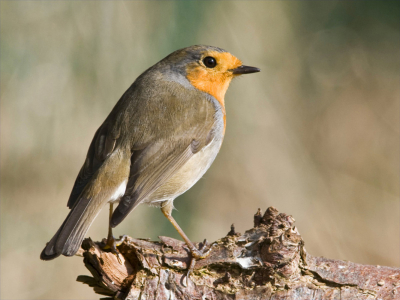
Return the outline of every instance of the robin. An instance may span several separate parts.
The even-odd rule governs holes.
[[[131,211],[142,203],[160,207],[162,212],[175,228],[187,244],[192,256],[191,268],[196,260],[204,258],[209,254],[211,248],[207,251],[196,248],[171,215],[174,199],[192,187],[203,175],[211,165],[220,149],[224,136],[226,124],[224,97],[231,80],[237,76],[261,71],[260,69],[243,65],[240,60],[225,50],[211,46],[197,45],[175,51],[141,74],[122,96],[104,122],[96,132],[90,145],[86,159],[78,175],[67,204],[71,210],[62,225],[41,253],[41,260],[52,260],[60,255],[71,256],[76,254],[88,229],[104,205],[110,203],[109,233],[105,246],[118,256],[116,245],[118,241],[112,236],[112,229],[122,222]],[[112,210],[115,203],[119,203],[115,211]]]

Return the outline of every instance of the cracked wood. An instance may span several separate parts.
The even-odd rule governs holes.
[[[121,254],[122,265],[113,254],[101,250],[100,244],[87,239],[82,244],[85,265],[94,276],[80,276],[76,279],[92,287],[96,293],[107,296],[103,299],[225,299],[341,299],[400,299],[400,269],[387,267],[362,265],[355,263],[312,256],[306,252],[303,239],[294,225],[294,218],[269,207],[263,215],[259,209],[254,218],[254,227],[242,234],[235,232],[234,225],[226,236],[218,240],[210,256],[197,262],[193,273],[185,286],[187,269],[190,263],[190,253],[184,242],[168,237],[160,237],[160,241],[151,241],[129,237],[118,248]],[[196,247],[208,246],[201,243]]]

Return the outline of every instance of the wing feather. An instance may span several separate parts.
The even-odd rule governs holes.
[[[164,155],[160,155],[156,157],[150,155],[153,159],[151,165],[147,165],[143,160],[143,158],[147,159],[147,156],[142,154],[142,160],[135,161],[133,166],[131,166],[131,171],[136,170],[131,173],[127,186],[127,190],[116,210],[114,211],[111,222],[112,227],[116,226],[138,205],[172,177],[193,155],[191,143],[189,142],[185,148],[181,147],[173,149],[173,147],[166,147],[164,141],[159,142],[165,145],[163,148],[171,148],[172,152],[163,151]],[[153,144],[151,147],[159,148],[159,145]],[[148,149],[147,151],[151,152],[155,149]]]
[[[110,128],[107,123],[104,123],[96,132],[94,137],[89,148],[86,159],[77,177],[69,198],[67,205],[70,209],[72,208],[82,192],[92,177],[101,166],[107,157],[114,151],[118,135],[112,134],[112,131],[108,128]]]

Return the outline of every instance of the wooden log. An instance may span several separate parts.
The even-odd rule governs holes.
[[[149,300],[162,299],[288,299],[341,299],[400,299],[400,269],[387,267],[364,265],[321,257],[314,257],[306,252],[303,239],[294,225],[293,217],[279,212],[271,206],[262,216],[260,209],[254,216],[254,227],[242,234],[235,232],[233,224],[230,232],[224,237],[217,241],[210,256],[197,262],[193,273],[187,281],[186,274],[191,258],[190,253],[184,242],[168,237],[160,237],[160,241],[151,241],[127,237],[125,241],[118,247],[123,264],[119,263],[115,255],[101,250],[100,244],[86,238],[82,244],[85,265],[94,276],[78,276],[77,280],[89,285],[96,293],[107,296],[102,299],[120,299],[128,300],[145,299]],[[198,247],[209,247],[201,242]]]

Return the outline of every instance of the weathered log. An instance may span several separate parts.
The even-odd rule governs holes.
[[[197,262],[193,273],[187,282],[186,274],[191,258],[189,250],[183,242],[167,237],[160,237],[160,241],[153,242],[141,239],[127,238],[118,248],[121,254],[121,265],[114,254],[100,250],[100,244],[87,239],[82,244],[85,265],[94,276],[78,276],[77,280],[91,286],[97,294],[109,296],[106,299],[266,299],[400,299],[400,269],[387,267],[364,265],[321,257],[314,257],[306,252],[302,238],[294,224],[294,218],[269,207],[263,216],[259,209],[254,218],[254,227],[243,234],[236,233],[233,224],[230,232],[224,237],[217,241],[210,256]],[[200,248],[208,245],[196,244]]]

